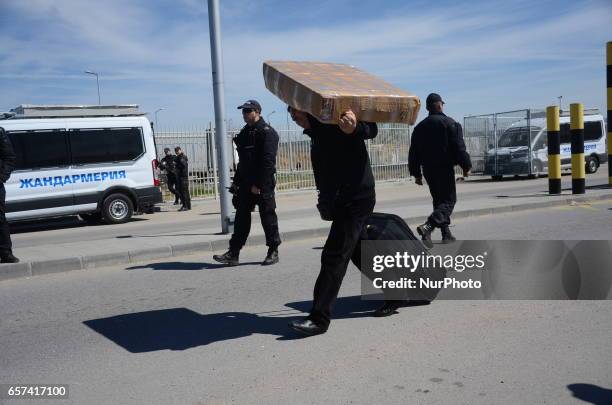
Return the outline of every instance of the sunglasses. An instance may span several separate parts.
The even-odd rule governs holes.
[[[255,110],[251,108],[243,108],[242,111],[243,114],[249,114]]]

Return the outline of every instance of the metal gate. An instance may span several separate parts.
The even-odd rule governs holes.
[[[525,109],[513,111],[471,116],[465,116],[464,121],[464,136],[466,147],[472,158],[473,173],[487,175],[497,178],[506,175],[536,175],[542,170],[538,163],[533,143],[536,138],[541,132],[546,130],[543,110],[536,110]]]
[[[180,146],[189,159],[189,181],[191,195],[195,198],[217,198],[218,173],[215,160],[216,149],[214,131],[210,123],[207,127],[194,127],[179,129],[160,128],[156,131],[155,138],[158,156],[160,160],[164,155],[164,148],[169,147],[174,154],[174,146]],[[288,126],[283,129],[277,129],[279,136],[279,143],[277,157],[277,192],[315,188],[310,156],[310,139],[297,127]],[[407,125],[397,124],[378,124],[379,132],[377,137],[366,142],[374,175],[376,181],[390,181],[408,179],[408,151],[410,143],[411,128]],[[237,161],[237,157],[232,140],[239,130],[229,130],[226,138],[229,162],[231,162],[230,174],[232,178]],[[170,198],[165,186],[166,198]]]

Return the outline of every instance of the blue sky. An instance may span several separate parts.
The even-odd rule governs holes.
[[[366,1],[220,0],[227,117],[234,128],[242,122],[236,106],[250,97],[262,102],[264,117],[276,110],[269,118],[278,128],[286,125],[285,107],[263,86],[262,63],[266,59],[325,61],[355,65],[423,98],[432,90],[441,94],[447,103],[446,113],[460,120],[464,115],[527,108],[541,108],[556,103],[562,94],[564,107],[570,102],[580,102],[606,111],[605,42],[612,40],[612,1],[603,1],[394,1]],[[214,118],[206,0],[0,0],[0,110],[7,110],[19,104],[96,104],[97,100],[95,77],[82,73],[86,70],[99,71],[102,103],[137,103],[147,113],[165,107],[159,114],[160,126],[205,125]]]

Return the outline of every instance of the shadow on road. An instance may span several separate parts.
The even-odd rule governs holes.
[[[537,193],[524,194],[514,195],[496,195],[495,198],[520,198],[543,197],[568,197],[575,196],[571,193],[572,189],[571,187],[562,188],[562,192],[566,192],[565,193],[554,195],[550,195],[547,190],[543,190]],[[587,190],[593,190],[608,189],[609,187],[606,183],[601,185],[593,185],[584,187]],[[574,195],[577,196],[582,196],[580,195]]]
[[[134,266],[126,268],[126,270],[139,270],[144,269],[168,271],[190,271],[212,269],[223,268],[228,266],[218,263],[194,262],[160,262],[158,263],[152,263],[144,265]],[[231,266],[236,267],[250,265],[258,265],[262,262],[242,262],[237,266]]]
[[[186,234],[165,234],[143,235],[121,235],[114,237],[118,239],[143,238],[149,238],[168,237],[191,236],[203,236],[222,235],[222,233],[190,233]]]
[[[607,389],[591,384],[577,383],[568,385],[567,388],[572,391],[573,397],[592,404],[597,405],[608,405],[612,404],[612,389]]]
[[[260,313],[228,312],[209,314],[200,314],[186,308],[176,308],[127,314],[87,321],[83,324],[132,353],[142,353],[163,350],[182,350],[257,334],[264,334],[278,336],[277,340],[281,341],[294,340],[304,338],[288,327],[288,322],[305,316],[296,312],[308,312],[312,301],[301,301],[285,304],[292,309]],[[361,300],[360,296],[338,298],[334,311],[334,319],[346,318],[369,317],[372,310],[379,306],[381,302]]]
[[[64,217],[15,222],[9,223],[11,234],[15,234],[63,229],[68,229],[86,227],[109,226],[118,226],[115,224],[104,224],[106,223],[89,224],[75,216],[67,216],[69,217]],[[135,222],[148,221],[148,218],[136,217],[132,217],[128,223]]]

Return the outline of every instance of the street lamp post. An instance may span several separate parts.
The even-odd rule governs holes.
[[[157,115],[159,111],[165,110],[165,108],[163,107],[158,109],[157,109],[154,114],[155,116],[155,130],[158,131],[159,129],[158,124],[158,120]]]
[[[217,149],[217,155],[219,179],[218,187],[220,199],[221,220],[222,234],[229,234],[233,229],[233,220],[230,209],[231,198],[229,193],[230,179],[228,156],[226,152],[227,146],[227,136],[225,116],[224,86],[220,20],[219,9],[219,0],[208,0],[208,9],[211,50],[211,60],[215,118],[215,134]]]
[[[269,117],[277,111],[274,110],[272,111],[268,114],[267,114],[266,118],[266,122],[270,123],[269,118]]]
[[[94,75],[96,76],[97,85],[98,103],[100,106],[101,102],[100,95],[99,78],[99,74],[95,72],[91,71],[86,71],[83,73]]]
[[[557,97],[559,101],[559,110],[561,113],[562,109],[562,97],[564,96],[559,96]]]

